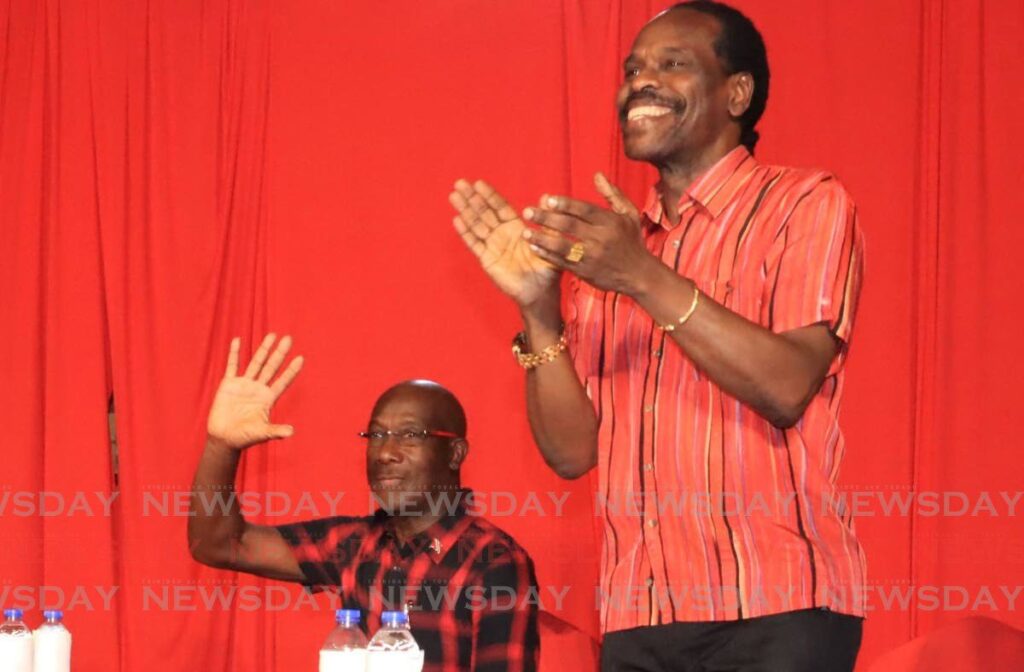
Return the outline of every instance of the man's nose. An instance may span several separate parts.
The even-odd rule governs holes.
[[[641,66],[630,81],[630,87],[632,91],[639,92],[645,89],[657,90],[661,87],[661,83],[659,75],[655,69],[645,66]]]
[[[401,448],[398,442],[398,437],[389,434],[384,437],[383,441],[377,448],[377,461],[391,463],[402,461],[402,453]]]

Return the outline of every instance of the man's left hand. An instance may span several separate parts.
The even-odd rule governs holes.
[[[541,226],[523,232],[535,253],[557,267],[570,271],[600,289],[631,294],[636,290],[639,274],[653,262],[660,263],[647,249],[641,234],[641,215],[635,206],[599,172],[595,177],[595,185],[612,209],[606,209],[564,196],[544,196],[539,207],[525,209],[524,216],[530,221]]]

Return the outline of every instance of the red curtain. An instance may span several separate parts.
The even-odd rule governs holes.
[[[247,347],[268,329],[293,335],[308,364],[277,413],[298,428],[295,438],[247,453],[243,489],[264,495],[249,508],[255,520],[273,522],[368,509],[360,446],[354,437],[378,392],[402,378],[431,377],[451,387],[468,406],[471,447],[464,480],[489,497],[488,513],[534,554],[542,586],[550,669],[586,669],[579,659],[595,632],[596,520],[588,481],[562,483],[543,466],[524,422],[521,374],[507,351],[518,321],[451,230],[446,194],[457,176],[487,177],[522,207],[548,191],[594,198],[590,175],[603,169],[639,199],[652,174],[620,157],[612,101],[622,58],[637,28],[666,2],[603,0],[355,3],[251,0],[10,0],[0,5],[0,159],[1,405],[6,440],[0,477],[0,602],[28,608],[34,626],[42,606],[65,606],[78,670],[309,670],[330,623],[328,597],[305,602],[296,587],[201,568],[188,557],[182,501],[201,449],[206,411],[231,335],[242,334]],[[1024,628],[1016,592],[1024,567],[1017,495],[1023,479],[1016,442],[1022,361],[1013,354],[1018,337],[1022,193],[1015,159],[1020,147],[1024,4],[952,0],[788,3],[737,0],[766,35],[774,74],[759,156],[761,160],[834,169],[857,199],[868,244],[867,279],[852,351],[844,416],[848,447],[841,483],[863,506],[856,522],[868,555],[871,587],[862,662],[949,621],[977,612]],[[106,417],[111,398],[116,412],[120,464],[113,465]],[[943,496],[952,508],[933,516],[925,495]],[[916,502],[910,511],[882,510],[881,500]],[[534,492],[543,508],[525,507]]]

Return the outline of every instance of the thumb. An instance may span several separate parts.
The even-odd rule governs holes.
[[[598,191],[605,199],[613,211],[628,218],[634,222],[638,222],[640,213],[630,200],[614,185],[613,185],[603,173],[597,172],[594,177],[594,182]]]
[[[294,427],[291,425],[270,425],[267,430],[267,435],[270,440],[288,438],[294,435]]]

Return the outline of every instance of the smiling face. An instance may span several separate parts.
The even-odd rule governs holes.
[[[661,166],[698,159],[708,152],[724,153],[739,144],[740,130],[739,117],[750,103],[750,76],[746,73],[727,75],[714,48],[720,29],[719,21],[711,16],[687,9],[677,9],[665,13],[648,23],[638,35],[624,65],[624,81],[618,92],[617,101],[625,151],[628,157]]]
[[[465,426],[458,403],[450,392],[437,385],[419,382],[399,384],[385,392],[375,405],[368,427],[368,431],[393,432],[399,435],[386,435],[382,440],[368,440],[366,452],[366,471],[368,483],[378,501],[388,512],[418,514],[430,509],[428,496],[437,497],[460,487],[459,469],[466,453]],[[424,430],[450,432],[459,438],[430,436],[420,437],[414,435]]]

